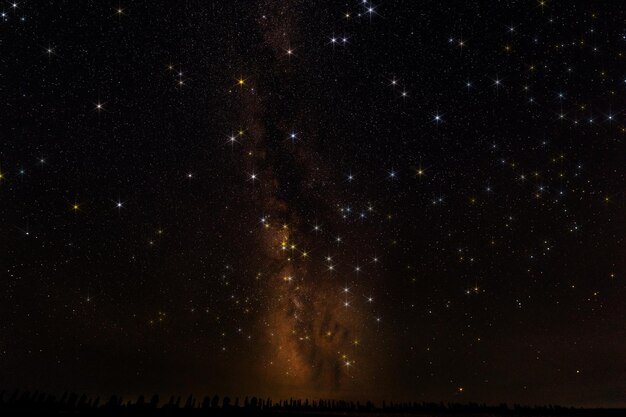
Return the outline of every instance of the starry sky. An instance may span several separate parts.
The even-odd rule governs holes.
[[[6,385],[54,391],[68,389],[100,394],[182,393],[439,401],[624,406],[626,367],[625,241],[626,10],[615,2],[537,0],[468,2],[399,0],[301,1],[28,1],[0,5],[0,92],[0,372]]]

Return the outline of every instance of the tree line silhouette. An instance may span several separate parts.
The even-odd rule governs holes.
[[[129,415],[153,413],[169,414],[226,415],[305,415],[309,416],[354,415],[390,415],[394,414],[435,415],[488,415],[533,416],[621,416],[626,415],[626,409],[608,408],[585,408],[563,407],[554,405],[540,406],[524,406],[516,404],[510,407],[506,403],[495,406],[475,403],[383,402],[377,405],[370,401],[366,402],[322,399],[314,400],[289,399],[274,401],[270,398],[245,397],[242,401],[238,396],[233,401],[230,397],[206,396],[200,400],[191,394],[184,400],[179,396],[171,396],[167,402],[161,403],[160,395],[154,395],[148,400],[142,394],[133,400],[125,400],[122,396],[112,395],[107,400],[66,392],[58,398],[54,395],[38,391],[0,390],[0,415],[9,412],[34,412],[52,414],[104,414],[108,412]]]

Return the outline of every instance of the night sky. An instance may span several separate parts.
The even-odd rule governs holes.
[[[434,401],[625,406],[626,380],[626,200],[626,8],[616,1],[300,1],[28,1],[0,5],[0,373],[3,387],[110,394],[214,394]]]

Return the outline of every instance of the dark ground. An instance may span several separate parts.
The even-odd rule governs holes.
[[[11,391],[2,390],[0,394],[0,414],[99,415],[169,415],[262,416],[372,416],[473,416],[477,417],[488,416],[621,416],[626,415],[626,409],[608,408],[599,409],[564,407],[552,405],[542,406],[529,406],[500,404],[496,406],[473,403],[460,404],[456,403],[396,402],[383,402],[377,405],[369,401],[361,402],[334,400],[306,400],[293,399],[273,401],[269,398],[265,399],[244,397],[245,399],[215,396],[198,399],[191,395],[185,398],[173,396],[164,402],[157,394],[149,398],[142,396],[131,400],[113,395],[107,400],[103,400],[99,397],[89,397],[85,394],[65,393],[58,397],[52,394],[17,390]]]

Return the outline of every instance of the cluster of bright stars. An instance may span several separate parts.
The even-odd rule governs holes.
[[[0,14],[0,18],[5,22],[7,22],[9,18],[9,13],[3,10]],[[10,5],[11,10],[16,11],[19,7],[19,3],[15,2],[11,2]],[[25,21],[25,17],[21,15],[20,20],[20,21],[24,22]]]

